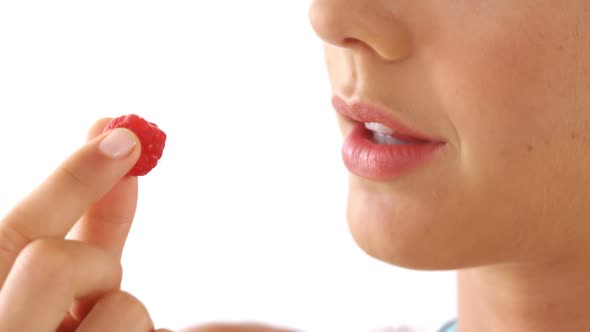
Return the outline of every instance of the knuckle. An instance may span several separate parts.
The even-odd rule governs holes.
[[[68,185],[66,186],[76,189],[76,192],[83,190],[87,189],[87,184],[79,174],[66,164],[61,164],[57,169],[57,173],[62,180]]]
[[[122,282],[123,274],[123,268],[122,263],[114,258],[113,257],[114,264],[112,264],[114,269],[114,273],[116,277],[116,279],[120,282],[118,283]]]
[[[25,226],[28,223],[26,221],[30,219],[27,213],[20,210],[14,210],[11,214],[11,218],[4,220],[2,225],[0,228],[0,255],[15,258],[26,245],[32,242],[32,232],[28,230]]]
[[[18,258],[21,264],[26,270],[31,272],[37,283],[45,284],[53,288],[64,289],[70,286],[74,281],[74,277],[75,271],[72,257],[68,253],[60,244],[60,240],[46,239],[41,239],[34,241],[23,249]]]
[[[111,306],[113,310],[120,313],[126,317],[126,318],[135,322],[140,326],[144,327],[147,329],[153,329],[153,324],[148,311],[144,304],[135,297],[129,293],[124,291],[117,291],[107,294],[104,300],[100,301],[106,306]]]

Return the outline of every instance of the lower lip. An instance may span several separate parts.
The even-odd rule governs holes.
[[[356,175],[370,180],[379,181],[386,181],[393,180],[402,176],[424,164],[431,160],[434,155],[445,143],[439,142],[424,142],[393,145],[377,144],[372,139],[373,132],[365,128],[364,123],[354,122],[354,127],[348,136],[344,140],[342,151],[343,160],[350,172]]]

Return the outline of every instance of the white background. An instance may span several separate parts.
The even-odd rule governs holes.
[[[136,112],[161,126],[169,136],[162,163],[147,177],[141,179],[137,217],[124,256],[124,287],[145,302],[158,325],[173,328],[214,320],[257,320],[300,328],[307,331],[362,331],[375,326],[410,323],[432,328],[455,316],[454,275],[448,272],[415,272],[392,267],[369,258],[356,247],[348,232],[345,220],[347,174],[340,159],[340,137],[330,105],[330,93],[323,63],[321,42],[316,38],[307,20],[308,1],[267,0],[185,1],[0,1],[0,148],[1,152],[0,209],[4,212],[30,190],[83,141],[87,128],[98,118]]]

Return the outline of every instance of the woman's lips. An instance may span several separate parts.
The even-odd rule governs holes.
[[[435,153],[442,145],[442,143],[428,141],[416,142],[407,142],[403,144],[394,144],[388,145],[375,143],[373,139],[373,132],[365,128],[364,123],[357,122],[353,122],[352,127],[349,133],[345,138],[342,149],[342,155],[344,163],[351,173],[370,180],[379,181],[385,181],[392,180],[399,177],[413,169],[428,162]]]
[[[343,117],[353,121],[364,123],[372,123],[370,122],[380,123],[394,130],[397,135],[401,135],[423,141],[442,142],[442,139],[430,136],[420,132],[403,123],[398,119],[396,119],[391,115],[392,111],[387,111],[369,104],[359,102],[350,104],[346,103],[342,98],[335,96],[332,100],[333,107]]]
[[[396,179],[424,164],[431,160],[439,149],[446,144],[442,141],[433,139],[424,134],[400,124],[389,116],[383,111],[372,106],[359,104],[350,106],[336,99],[334,104],[337,111],[347,120],[344,125],[345,137],[342,149],[344,163],[351,173],[370,180],[379,181],[387,181]],[[374,135],[379,135],[365,127],[365,123],[372,123],[382,123],[396,132],[387,141],[396,143],[390,144],[380,144],[376,142],[384,139],[375,140]]]

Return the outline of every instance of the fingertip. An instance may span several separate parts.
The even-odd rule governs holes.
[[[99,149],[103,155],[113,159],[121,159],[126,158],[141,148],[141,144],[136,134],[131,130],[124,128],[115,128],[104,137],[99,144]]]

